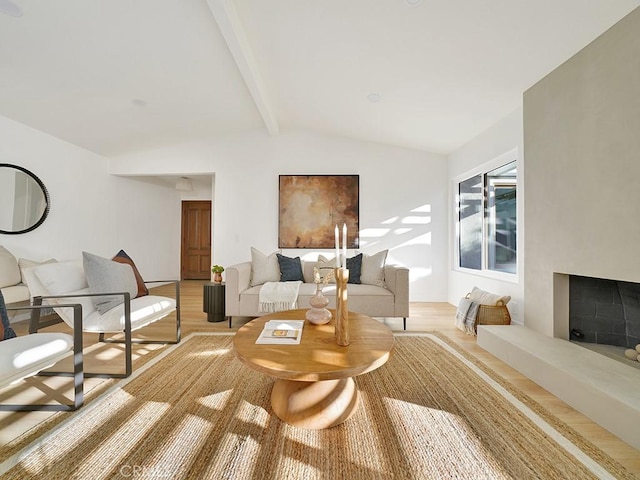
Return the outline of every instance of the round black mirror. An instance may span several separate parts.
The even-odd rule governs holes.
[[[0,163],[0,234],[19,234],[28,232],[36,228],[43,223],[49,213],[49,196],[45,186],[37,176],[25,168],[16,165]]]

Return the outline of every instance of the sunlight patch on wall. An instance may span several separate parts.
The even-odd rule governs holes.
[[[430,277],[433,273],[433,269],[430,267],[412,267],[409,273],[410,277],[410,281],[426,278]]]
[[[429,216],[419,217],[421,216],[406,216],[408,217],[403,217],[401,221],[402,224],[427,224],[431,223],[431,217]]]
[[[386,228],[367,228],[360,231],[360,238],[379,238],[385,236],[388,232],[389,234],[390,229]]]
[[[388,226],[388,228],[365,228],[360,231],[360,249],[386,248],[395,249],[405,246],[431,246],[431,232],[422,233],[429,228],[426,226],[432,223],[432,206],[429,204],[424,204],[408,210],[406,216],[395,216],[389,217],[379,223],[380,226]],[[412,235],[416,236],[401,244],[395,245],[401,236],[410,236]],[[391,237],[396,237],[392,241]]]
[[[412,245],[431,245],[432,241],[432,235],[430,231],[425,234],[412,238],[405,242],[401,244],[396,248]]]
[[[411,212],[418,213],[430,213],[431,211],[431,205],[429,204],[425,204],[425,205],[418,207],[412,210],[411,211]]]

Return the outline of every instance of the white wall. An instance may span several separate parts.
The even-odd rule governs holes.
[[[527,171],[526,177],[526,259],[525,274],[526,296],[525,325],[549,336],[568,336],[567,330],[554,332],[554,273],[570,274],[640,282],[640,191],[639,186],[640,168],[640,9],[639,7],[565,63],[524,93],[524,116]]]
[[[43,260],[54,257],[60,260],[80,259],[82,250],[105,256],[112,256],[123,248],[135,261],[144,276],[148,278],[175,278],[179,273],[180,211],[179,202],[174,189],[108,175],[108,161],[104,158],[4,117],[0,117],[0,163],[11,163],[27,168],[39,177],[48,189],[51,206],[49,216],[41,226],[31,232],[18,235],[0,234],[0,243],[16,256],[36,260]]]
[[[506,117],[450,155],[448,163],[448,213],[449,217],[448,266],[449,270],[448,283],[448,302],[456,306],[460,299],[475,286],[485,290],[505,295],[511,295],[512,299],[508,306],[514,323],[523,323],[524,295],[523,279],[524,261],[524,187],[523,132],[522,109],[518,108]],[[463,177],[468,178],[480,172],[480,169],[510,151],[517,150],[518,162],[518,223],[517,227],[518,249],[518,275],[512,280],[505,280],[481,274],[470,273],[456,269],[455,261],[456,233],[456,202],[457,184]]]
[[[276,137],[270,137],[261,130],[236,136],[122,156],[112,161],[110,171],[118,175],[167,175],[178,171],[187,176],[191,174],[215,173],[215,184],[213,188],[213,233],[212,262],[226,266],[250,259],[250,246],[269,254],[278,248],[278,174],[358,174],[360,178],[360,211],[361,251],[371,254],[383,249],[390,249],[388,261],[407,265],[411,272],[410,301],[447,301],[447,182],[446,159],[440,155],[300,131],[285,131]],[[318,252],[307,250],[286,250],[283,254],[315,259]],[[375,230],[381,237],[367,236]]]

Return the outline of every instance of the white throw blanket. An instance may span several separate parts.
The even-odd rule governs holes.
[[[475,322],[480,304],[472,301],[466,298],[462,298],[459,303],[456,314],[455,324],[459,329],[470,335],[475,335]]]
[[[259,296],[259,312],[270,313],[288,310],[297,308],[297,301],[299,288],[302,283],[301,281],[291,281],[287,282],[265,282],[260,289]]]

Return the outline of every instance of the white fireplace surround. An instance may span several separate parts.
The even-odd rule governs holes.
[[[554,273],[553,278],[553,321],[554,339],[524,326],[478,326],[477,344],[516,369],[553,394],[636,448],[640,448],[640,392],[640,370],[570,342],[569,337],[569,274]]]
[[[553,333],[554,337],[565,340],[569,340],[569,333],[570,303],[569,299],[570,291],[570,274],[556,273],[553,274]]]

